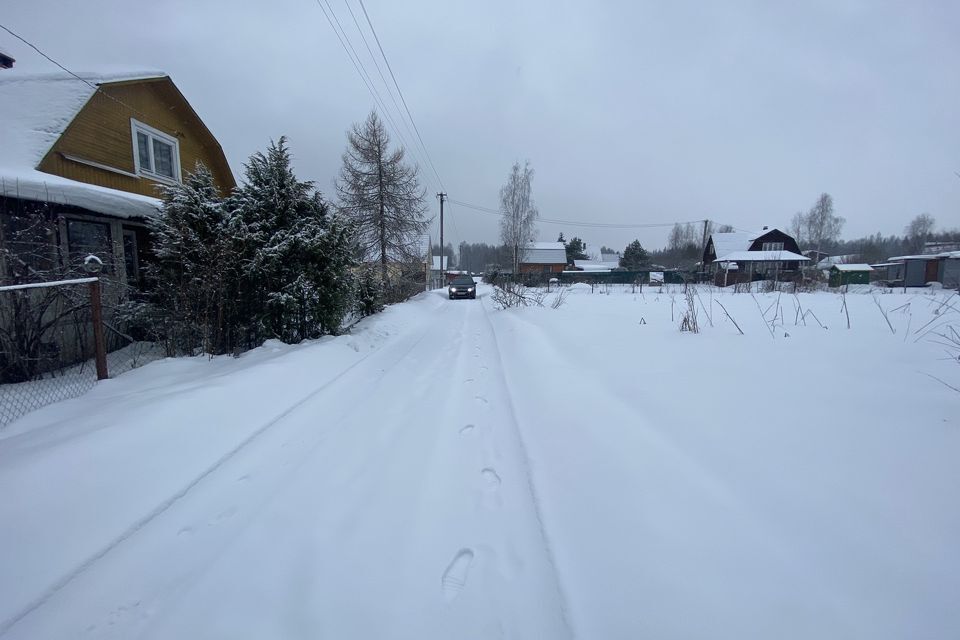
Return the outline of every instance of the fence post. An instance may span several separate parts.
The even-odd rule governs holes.
[[[103,328],[102,314],[101,291],[99,279],[90,282],[90,291],[96,365],[97,379],[102,380],[108,378],[108,374],[106,356],[106,349]]]

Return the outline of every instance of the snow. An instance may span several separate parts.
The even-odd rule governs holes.
[[[155,215],[159,206],[159,199],[88,184],[37,171],[36,167],[96,90],[90,85],[65,73],[31,74],[14,69],[0,73],[0,141],[0,195],[38,201],[47,201],[80,207],[108,215],[126,218],[143,218]],[[93,85],[128,80],[165,77],[161,71],[119,70],[107,73],[78,73],[80,77]]]
[[[605,261],[583,260],[574,260],[574,265],[579,269],[586,271],[610,271],[619,267],[619,261]]]
[[[164,72],[139,70],[119,70],[108,72],[77,72],[84,82],[64,72],[35,74],[13,69],[0,74],[0,134],[3,143],[0,147],[0,169],[34,169],[96,90],[90,86],[113,82],[164,77]]]
[[[859,256],[855,254],[847,254],[843,255],[829,256],[820,260],[820,261],[816,263],[816,268],[820,270],[829,270],[832,266],[850,263],[858,258]]]
[[[809,258],[799,254],[784,250],[776,251],[737,251],[726,254],[719,257],[713,262],[728,262],[732,261],[741,262],[766,262],[789,261],[803,261],[808,262]]]
[[[529,242],[523,254],[521,262],[525,264],[566,264],[566,250],[564,244],[560,242]]]
[[[839,271],[861,272],[862,271],[873,271],[874,269],[868,264],[862,264],[847,263],[843,264],[837,264],[831,265]]]
[[[25,284],[0,286],[0,292],[27,289],[44,288],[68,285],[75,285],[95,282],[100,278],[94,277],[83,278],[64,280]]]
[[[123,218],[147,218],[157,215],[161,204],[160,199],[84,183],[34,170],[7,170],[0,167],[0,195],[23,199],[57,203],[79,207],[107,215]]]
[[[960,372],[928,331],[960,322],[956,293],[847,294],[850,330],[839,294],[735,294],[708,287],[696,288],[701,334],[679,332],[684,289],[666,285],[663,293],[631,293],[630,287],[565,286],[562,307],[493,310],[489,287],[481,284],[477,301],[448,301],[440,289],[361,321],[350,334],[292,347],[273,342],[240,357],[164,359],[98,385],[88,395],[32,413],[0,433],[0,630],[4,638],[328,637],[333,638],[858,638],[951,637],[960,625],[960,545],[957,393],[929,376],[957,386]],[[745,332],[740,336],[721,304]]]
[[[715,256],[718,258],[737,251],[747,251],[753,240],[757,237],[757,233],[743,232],[726,232],[722,233],[715,233],[710,236],[713,242]]]

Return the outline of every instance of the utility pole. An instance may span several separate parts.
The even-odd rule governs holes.
[[[705,251],[708,239],[708,230],[709,220],[705,218],[704,223],[702,244],[701,249],[701,263],[699,280],[704,280],[706,276],[706,265],[704,261]]]
[[[441,278],[445,279],[445,262],[444,258],[445,254],[445,248],[443,240],[444,230],[444,224],[443,220],[444,212],[444,201],[447,195],[446,193],[440,192],[436,194],[440,201],[440,262]]]

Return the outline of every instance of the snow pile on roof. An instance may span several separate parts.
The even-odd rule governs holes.
[[[858,258],[859,256],[855,254],[848,254],[846,255],[829,256],[816,263],[816,268],[822,270],[828,270],[833,266],[852,262]]]
[[[107,215],[123,218],[147,218],[157,215],[161,205],[161,199],[80,182],[34,170],[11,171],[0,168],[0,195],[20,199],[54,203],[79,207]]]
[[[578,268],[587,271],[609,271],[613,269],[619,268],[619,261],[606,261],[584,260],[574,260],[574,265]]]
[[[721,258],[730,253],[738,251],[747,251],[758,234],[747,232],[728,232],[724,233],[715,233],[711,235],[716,258]]]
[[[588,260],[574,260],[574,265],[579,269],[584,271],[603,272],[608,272],[613,268],[607,264],[600,262]]]
[[[810,259],[802,255],[784,250],[777,251],[737,251],[721,256],[713,262],[726,262],[730,261],[743,262],[766,262],[789,261],[802,261],[809,262]]]
[[[839,271],[848,272],[873,271],[874,269],[868,264],[858,264],[852,263],[850,264],[834,264],[833,267]]]
[[[29,200],[46,201],[80,207],[108,215],[123,217],[149,217],[156,213],[160,203],[159,199],[71,180],[37,171],[36,167],[94,93],[93,85],[139,79],[166,77],[161,71],[126,70],[109,73],[78,73],[84,82],[66,73],[34,74],[12,71],[0,73],[0,195]]]
[[[138,79],[165,77],[165,73],[158,71],[120,71],[113,73],[77,73],[86,83],[66,73],[33,74],[12,70],[0,74],[0,115],[0,168],[20,169],[35,168],[77,114],[95,92],[93,85]]]
[[[530,242],[523,253],[521,262],[525,264],[566,264],[566,249],[563,243],[559,242]]]

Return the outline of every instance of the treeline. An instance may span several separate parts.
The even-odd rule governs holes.
[[[120,317],[144,337],[163,343],[169,355],[237,353],[258,346],[270,338],[292,343],[341,331],[347,319],[376,313],[387,303],[402,300],[424,289],[421,235],[426,226],[423,190],[419,187],[416,168],[405,165],[402,149],[390,151],[388,136],[374,113],[362,124],[348,134],[348,146],[337,187],[339,203],[328,202],[312,183],[296,178],[284,137],[265,152],[254,154],[244,168],[244,182],[230,194],[220,194],[208,169],[201,165],[181,183],[164,188],[161,214],[151,222],[153,259],[145,265],[147,287],[142,299],[125,304]],[[384,167],[389,180],[369,180],[370,165]]]

